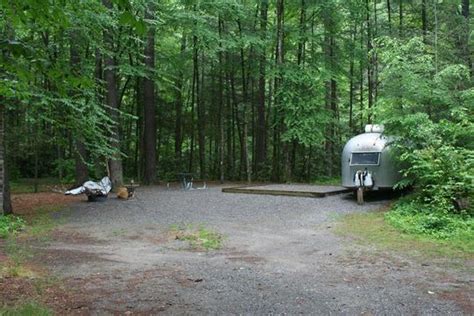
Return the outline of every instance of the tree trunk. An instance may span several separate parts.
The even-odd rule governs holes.
[[[372,64],[373,74],[372,78],[373,86],[373,105],[376,106],[378,97],[378,62],[377,49],[373,50],[373,51],[371,55],[372,59]],[[372,38],[377,40],[378,34],[378,29],[377,8],[377,2],[378,1],[374,0],[374,30]]]
[[[399,34],[400,38],[403,37],[403,0],[399,0]]]
[[[219,119],[218,123],[219,127],[219,151],[218,149],[219,157],[219,174],[220,182],[223,183],[224,181],[225,166],[224,165],[225,154],[224,149],[225,142],[224,125],[224,96],[223,94],[224,90],[224,86],[223,69],[224,65],[223,60],[222,45],[219,41],[219,50],[218,54],[219,64],[219,91],[218,95],[219,101]],[[222,41],[222,36],[223,22],[219,16],[218,22],[219,40]]]
[[[114,190],[118,189],[123,183],[123,171],[120,147],[119,120],[118,95],[116,72],[116,62],[114,56],[106,55],[104,59],[105,69],[104,74],[106,85],[106,103],[109,107],[110,117],[114,123],[112,129],[111,146],[115,151],[115,152],[108,162],[110,172],[110,176]],[[114,51],[114,41],[113,34],[109,29],[104,32],[104,42],[106,46],[110,51]],[[102,0],[103,5],[110,10],[113,8],[111,0]]]
[[[193,37],[193,72],[191,92],[191,102],[190,135],[190,151],[188,168],[188,172],[193,173],[194,161],[195,134],[194,121],[194,114],[196,106],[196,83],[199,79],[198,59],[197,56],[198,52],[197,43],[197,38],[195,34]]]
[[[143,109],[142,102],[143,104],[142,98],[143,100],[142,86],[140,78],[136,76],[135,81],[135,114],[137,118],[135,122],[135,158],[134,160],[137,179],[142,179],[143,173],[142,155],[143,149]]]
[[[300,66],[303,64],[303,60],[305,59],[305,47],[306,41],[304,37],[306,32],[306,7],[305,0],[301,0],[300,16],[299,25],[299,38],[298,42],[297,59],[297,65]]]
[[[474,69],[473,64],[471,58],[471,54],[469,45],[470,29],[470,0],[462,0],[461,7],[462,5],[462,15],[464,19],[462,33],[463,31],[461,52],[467,66],[470,72],[472,78],[474,75]]]
[[[354,94],[354,60],[356,40],[357,29],[357,25],[358,24],[354,23],[351,39],[351,47],[349,73],[349,129],[352,134],[353,130],[353,114]]]
[[[337,120],[336,95],[337,83],[334,77],[331,77],[325,84],[326,88],[325,103],[326,110],[329,115],[330,120],[326,130],[325,150],[325,154],[327,158],[326,171],[326,175],[332,178],[334,169],[335,137],[335,131]],[[324,24],[324,52],[327,65],[334,70],[336,63],[336,45],[334,35],[334,22],[329,12],[323,22]]]
[[[246,177],[248,183],[250,183],[252,179],[252,168],[250,158],[248,152],[248,132],[247,113],[247,109],[250,103],[249,100],[248,86],[249,82],[248,78],[246,74],[245,56],[243,47],[241,47],[240,52],[240,65],[241,69],[242,91],[242,100],[243,98],[242,107],[242,120],[243,121],[239,122],[239,110],[236,111],[237,126],[240,131],[241,128],[242,132],[241,134],[239,130],[239,135],[241,151],[241,161],[239,169],[239,177],[242,173],[242,169],[246,168],[245,169]],[[235,104],[236,97],[233,76],[231,76],[231,88],[233,99]],[[239,20],[238,22],[239,34],[242,39],[242,30],[241,25]],[[251,60],[248,57],[248,63],[250,64]]]
[[[87,153],[86,148],[84,144],[81,140],[76,140],[75,143],[75,150],[76,148],[75,157],[75,181],[78,186],[89,180],[89,177],[88,168],[85,162],[86,156],[87,158]]]
[[[363,130],[363,126],[364,122],[363,119],[364,97],[364,59],[360,57],[359,62],[359,101],[360,115],[360,119],[359,123],[361,132]],[[364,47],[364,41],[363,30],[361,27],[360,38],[360,50],[363,51]]]
[[[391,5],[390,0],[387,0],[387,8],[388,20],[389,32],[391,35],[392,30],[391,13]]]
[[[85,145],[83,141],[83,137],[80,132],[73,136],[75,136],[74,142],[75,146],[75,185],[79,186],[86,182],[89,178],[88,168],[85,162],[87,159],[87,153]],[[77,34],[72,30],[70,37],[70,63],[71,73],[76,77],[81,77],[81,70],[81,59],[77,44],[79,40]],[[78,92],[74,91],[71,91],[71,96],[73,96]]]
[[[143,102],[144,106],[144,158],[145,166],[143,184],[151,184],[156,182],[156,146],[157,138],[155,92],[154,72],[155,68],[155,28],[151,23],[148,27],[148,31],[146,43],[144,51],[144,62],[148,75],[143,80],[143,92],[144,98]],[[146,19],[153,19],[154,14],[153,12],[154,8],[150,4],[146,11],[145,16]]]
[[[367,36],[367,53],[368,57],[367,70],[368,97],[368,116],[367,120],[370,125],[371,121],[371,115],[370,111],[372,110],[373,100],[373,56],[372,47],[373,49],[372,42],[372,31],[371,27],[370,11],[369,0],[366,0],[366,14]]]
[[[331,95],[330,104],[331,114],[335,122],[332,125],[330,130],[331,136],[331,159],[330,172],[329,176],[333,176],[335,174],[335,170],[337,170],[337,163],[335,163],[336,153],[336,136],[337,132],[336,128],[339,124],[338,116],[337,97],[337,82],[334,78],[331,81]],[[334,38],[332,38],[332,45],[333,49],[332,50],[334,55]]]
[[[179,72],[179,77],[176,85],[177,87],[177,95],[175,103],[175,155],[178,170],[181,171],[182,165],[182,132],[182,122],[183,102],[183,98],[184,74],[181,69]],[[186,48],[186,37],[183,33],[181,43],[180,55],[183,56]]]
[[[259,88],[257,112],[256,141],[255,149],[256,153],[255,161],[257,172],[257,174],[261,174],[263,165],[265,163],[266,155],[266,128],[265,105],[265,93],[266,77],[265,79],[266,58],[265,45],[261,47],[259,64]],[[267,18],[268,0],[262,0],[260,10],[260,36],[262,41],[266,41]]]
[[[2,207],[4,216],[12,213],[12,208],[10,198],[10,193],[8,181],[7,171],[5,137],[5,126],[4,122],[5,118],[5,106],[3,103],[4,99],[0,96],[0,159],[0,206]]]
[[[199,66],[201,66],[201,74],[197,73],[196,89],[196,93],[197,117],[198,136],[199,154],[200,178],[205,180],[207,177],[207,168],[205,151],[206,141],[205,135],[206,125],[206,116],[204,104],[205,103],[201,102],[203,94],[202,93],[202,86],[204,82],[204,62]],[[203,54],[201,50],[201,60],[203,60]],[[196,59],[196,66],[198,66],[198,62]]]
[[[284,50],[284,0],[277,0],[276,7],[276,16],[277,20],[276,33],[277,31],[276,40],[276,49],[275,53],[276,73],[274,87],[274,93],[276,93],[275,102],[276,109],[275,113],[278,121],[275,127],[276,136],[273,143],[279,145],[280,141],[276,142],[276,139],[280,140],[281,136],[285,128],[284,123],[284,119],[282,110],[283,106],[281,97],[278,96],[279,91],[283,82],[283,69],[285,51]],[[289,147],[289,143],[284,140],[283,147],[283,156],[284,162],[283,177],[285,181],[290,181],[291,177],[291,167]],[[278,156],[273,158],[279,170],[280,161]]]
[[[421,9],[422,28],[423,40],[426,44],[427,40],[427,9],[426,11],[427,7],[426,0],[422,0]]]

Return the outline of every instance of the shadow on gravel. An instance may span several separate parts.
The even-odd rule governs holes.
[[[391,201],[399,198],[407,194],[407,192],[405,191],[393,190],[382,190],[378,191],[370,191],[364,192],[364,202],[368,203],[375,202]],[[346,200],[350,200],[354,202],[354,203],[358,203],[357,202],[356,192],[355,191],[350,193],[342,195],[342,199]]]

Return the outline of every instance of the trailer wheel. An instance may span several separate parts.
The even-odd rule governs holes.
[[[363,188],[361,187],[360,186],[357,190],[357,202],[360,206],[361,205],[364,203],[363,192]]]

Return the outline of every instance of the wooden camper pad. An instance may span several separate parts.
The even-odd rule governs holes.
[[[320,198],[332,195],[349,192],[350,190],[340,186],[308,185],[310,184],[266,184],[264,185],[252,185],[236,187],[224,188],[223,187],[222,192],[227,193],[261,194],[272,195],[294,196],[299,197],[307,197]]]

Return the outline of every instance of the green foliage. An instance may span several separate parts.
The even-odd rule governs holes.
[[[474,178],[474,122],[472,114],[474,89],[470,85],[469,71],[465,66],[455,64],[440,65],[420,38],[414,38],[406,43],[391,39],[381,40],[382,50],[381,57],[386,66],[381,76],[385,83],[376,114],[381,117],[387,128],[387,133],[398,136],[394,144],[406,178],[398,186],[413,186],[415,190],[414,200],[426,211],[436,214],[443,214],[456,211],[455,205],[456,201],[465,200],[468,207],[463,211],[473,214]]]
[[[291,68],[287,67],[284,72],[283,77],[283,85],[277,93],[277,97],[281,97],[281,103],[278,109],[283,117],[286,129],[284,135],[284,139],[288,141],[296,140],[303,145],[308,146],[321,144],[324,139],[326,127],[330,121],[330,114],[326,111],[324,102],[322,101],[324,97],[324,91],[320,88],[324,86],[324,81],[315,69],[298,67]]]
[[[454,202],[463,199],[468,199],[469,209],[464,210],[474,215],[473,209],[474,183],[473,179],[474,161],[474,151],[459,147],[446,145],[442,145],[438,147],[431,146],[409,152],[404,152],[401,156],[401,160],[408,163],[409,167],[404,170],[404,174],[414,181],[416,192],[416,197],[417,201],[425,205],[430,205],[433,212],[443,211],[447,211],[451,212],[455,211]]]
[[[44,306],[34,301],[30,301],[14,307],[0,307],[0,316],[29,316],[33,315],[38,316],[48,316],[53,314],[51,310]]]
[[[196,172],[201,158],[208,177],[214,179],[220,176],[220,152],[224,151],[225,179],[246,179],[246,159],[243,148],[244,126],[247,134],[247,149],[253,176],[277,181],[290,159],[291,179],[308,181],[323,174],[329,176],[337,173],[339,153],[345,139],[360,131],[365,123],[384,121],[392,133],[398,135],[406,163],[428,170],[423,159],[440,147],[440,143],[431,143],[434,133],[448,153],[452,146],[461,155],[474,148],[472,120],[474,93],[462,46],[468,29],[456,1],[443,1],[424,7],[428,18],[436,16],[423,30],[419,2],[408,1],[403,8],[403,24],[389,19],[387,2],[340,1],[285,1],[282,26],[277,21],[276,2],[268,1],[268,22],[264,29],[260,16],[262,7],[255,1],[218,0],[206,1],[172,0],[112,0],[110,9],[98,0],[69,1],[2,0],[0,6],[0,95],[6,107],[6,144],[12,178],[57,176],[70,181],[75,171],[76,141],[84,142],[86,149],[85,161],[98,179],[105,174],[104,160],[122,152],[125,176],[137,179],[143,176],[143,77],[152,79],[156,86],[158,171],[162,179],[173,179],[175,174],[182,171]],[[112,119],[111,110],[104,105],[107,99],[104,71],[104,57],[114,57],[118,92],[119,115]],[[259,114],[258,109],[265,99],[265,164],[255,164]],[[144,63],[144,49],[150,27],[155,29],[155,69],[147,69]],[[412,168],[404,185],[430,186],[436,179],[421,181],[416,171]],[[111,146],[115,131],[119,132],[120,146]],[[279,33],[283,38],[281,50],[276,48]],[[457,194],[462,184],[446,190]],[[369,91],[375,101],[369,110]],[[204,135],[204,144],[197,138],[200,130]],[[281,61],[277,62],[276,51],[282,51]],[[198,155],[199,147],[204,147],[204,155]],[[463,164],[462,170],[468,170],[470,164]],[[466,184],[466,176],[461,176],[461,183]],[[413,149],[421,150],[415,155],[410,154]],[[146,8],[154,14],[146,17]],[[440,132],[442,121],[446,129]],[[286,150],[292,151],[289,160]]]
[[[421,203],[417,200],[410,197],[401,200],[395,204],[391,211],[386,213],[385,217],[388,222],[396,228],[405,233],[417,235],[426,235],[436,239],[456,239],[463,240],[471,245],[474,243],[474,217],[466,214],[454,214],[447,211],[439,210],[434,210],[425,204]],[[474,251],[471,247],[470,252]]]
[[[23,229],[25,226],[25,221],[21,218],[16,216],[10,215],[5,216],[1,215],[0,216],[0,238],[7,238],[16,232]]]

